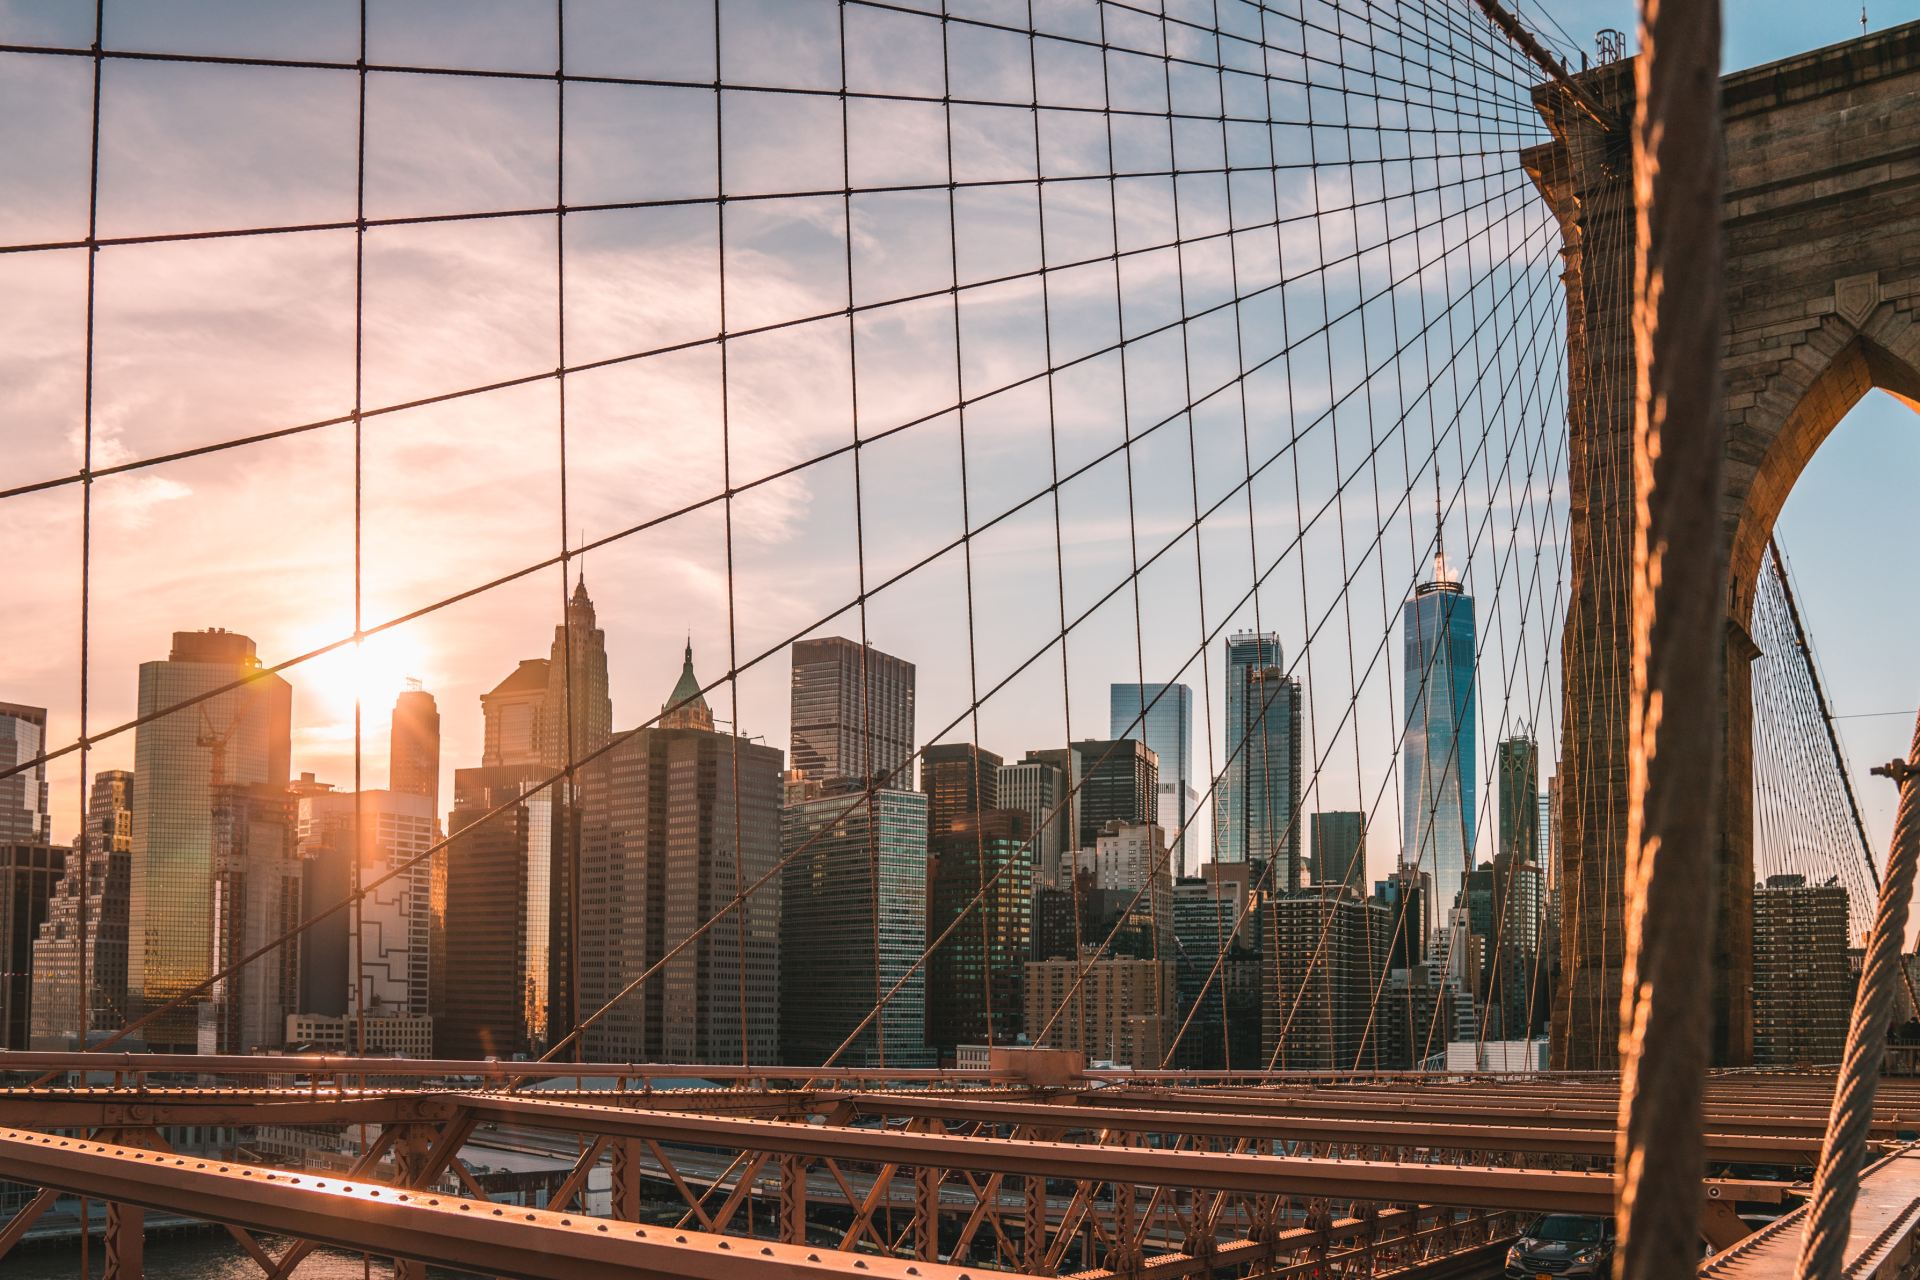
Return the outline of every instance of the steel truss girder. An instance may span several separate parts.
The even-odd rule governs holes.
[[[1419,1201],[1467,1208],[1553,1210],[1601,1215],[1611,1212],[1615,1183],[1608,1173],[1323,1159],[850,1128],[786,1121],[634,1111],[621,1108],[519,1096],[464,1094],[456,1099],[476,1120],[572,1132],[637,1137],[656,1142],[1009,1174],[1238,1192],[1253,1195],[1323,1195],[1342,1200]]]
[[[793,1280],[854,1274],[903,1280],[962,1280],[962,1268],[656,1227],[648,1227],[539,1210],[531,1210],[295,1171],[235,1165],[18,1130],[0,1130],[0,1164],[11,1180],[107,1200],[128,1216],[148,1208],[388,1256],[519,1280],[572,1280],[616,1274],[630,1280]]]
[[[1294,1114],[1198,1112],[1154,1107],[1122,1107],[975,1099],[950,1095],[885,1093],[822,1094],[821,1098],[850,1101],[858,1115],[874,1117],[931,1118],[977,1123],[1046,1124],[1061,1127],[1232,1138],[1255,1137],[1355,1146],[1425,1147],[1456,1151],[1549,1153],[1611,1160],[1615,1151],[1612,1131],[1546,1125],[1408,1121],[1385,1118],[1329,1118]],[[1796,1134],[1755,1137],[1733,1134],[1708,1134],[1709,1158],[1731,1162],[1800,1164],[1810,1162],[1820,1152],[1820,1137]]]

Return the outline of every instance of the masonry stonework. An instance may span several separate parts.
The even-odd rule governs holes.
[[[1920,22],[1725,77],[1726,448],[1721,534],[1730,565],[1725,691],[1726,787],[1716,868],[1713,1054],[1718,1064],[1742,1065],[1752,1057],[1752,723],[1750,663],[1757,652],[1747,632],[1762,555],[1788,493],[1820,444],[1866,391],[1879,386],[1920,410]],[[1553,1014],[1553,1065],[1561,1070],[1616,1067],[1624,935],[1622,916],[1627,819],[1627,733],[1634,500],[1632,435],[1635,388],[1631,307],[1634,253],[1631,154],[1624,129],[1609,135],[1549,84],[1534,96],[1554,138],[1522,157],[1562,224],[1569,319],[1571,598],[1563,640],[1565,691],[1561,769],[1561,978]],[[1582,74],[1582,83],[1624,123],[1634,108],[1632,63],[1620,61]]]

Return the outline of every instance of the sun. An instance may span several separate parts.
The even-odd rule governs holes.
[[[418,642],[398,629],[377,633],[304,664],[299,680],[299,693],[312,695],[320,703],[321,720],[350,723],[357,698],[362,709],[363,727],[383,726],[398,694],[422,673],[423,654]]]

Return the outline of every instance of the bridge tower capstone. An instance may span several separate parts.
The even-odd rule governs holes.
[[[1722,712],[1727,776],[1715,872],[1713,1056],[1719,1065],[1747,1064],[1752,1053],[1752,660],[1758,653],[1747,631],[1764,550],[1788,493],[1822,441],[1867,391],[1877,386],[1920,407],[1920,25],[1913,23],[1724,77],[1722,86],[1727,156],[1723,227],[1728,321],[1725,351],[1727,453],[1719,535],[1730,565]],[[1569,347],[1571,591],[1562,652],[1565,684],[1560,797],[1561,976],[1553,1013],[1553,1066],[1563,1069],[1606,1069],[1618,1065],[1626,837],[1631,594],[1635,501],[1632,441],[1635,394],[1632,321],[1635,233],[1629,134],[1634,102],[1633,63],[1623,60],[1582,73],[1580,81],[1623,125],[1610,134],[1549,84],[1534,93],[1553,138],[1522,157],[1563,228]]]

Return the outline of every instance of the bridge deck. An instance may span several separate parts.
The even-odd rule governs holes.
[[[1853,1210],[1844,1274],[1851,1280],[1886,1280],[1908,1274],[1920,1233],[1920,1150],[1908,1150],[1885,1158],[1865,1171]],[[1802,1206],[1702,1265],[1700,1276],[1719,1280],[1792,1276],[1804,1229],[1806,1208]]]

